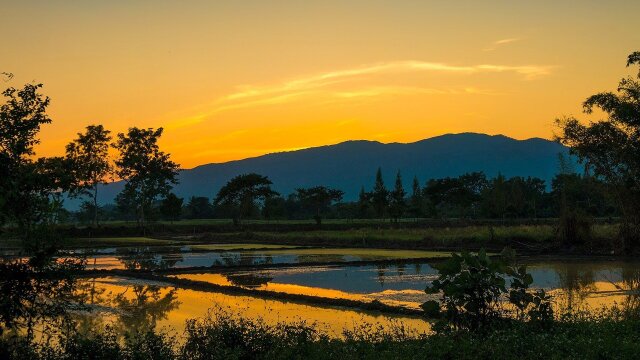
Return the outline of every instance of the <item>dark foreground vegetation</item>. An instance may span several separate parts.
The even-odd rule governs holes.
[[[513,322],[475,332],[461,331],[418,336],[405,333],[401,328],[391,329],[362,328],[347,333],[340,339],[332,339],[320,334],[309,324],[283,324],[270,326],[258,321],[235,319],[224,314],[219,314],[211,318],[190,321],[182,338],[152,331],[123,337],[108,328],[96,333],[70,332],[47,343],[33,344],[22,338],[1,338],[0,343],[0,358],[17,359],[245,359],[423,359],[427,358],[456,359],[634,359],[640,351],[640,319],[627,317],[617,311],[597,316],[568,316],[548,327],[541,327],[536,324]]]

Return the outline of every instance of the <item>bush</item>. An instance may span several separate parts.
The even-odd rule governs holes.
[[[422,306],[427,316],[441,319],[434,328],[437,332],[448,329],[465,330],[475,330],[493,325],[504,320],[516,318],[523,321],[532,321],[540,323],[547,323],[553,319],[550,297],[542,289],[533,293],[528,290],[533,280],[524,267],[507,266],[515,257],[512,251],[504,251],[499,258],[491,259],[483,248],[477,255],[467,252],[452,255],[450,259],[434,266],[439,272],[439,278],[424,290],[429,294],[442,294],[443,309],[437,300],[426,301]],[[511,283],[507,289],[507,281]]]

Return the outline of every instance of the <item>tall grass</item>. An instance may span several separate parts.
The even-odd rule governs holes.
[[[153,331],[121,337],[110,327],[85,333],[72,332],[59,336],[56,341],[45,343],[30,342],[20,337],[0,336],[0,358],[15,359],[279,359],[454,359],[608,359],[612,358],[633,359],[640,353],[640,322],[635,312],[610,311],[599,314],[570,314],[562,316],[549,328],[542,328],[533,324],[514,321],[479,332],[460,331],[428,335],[409,334],[401,328],[387,329],[376,327],[360,327],[338,339],[325,336],[316,331],[313,325],[305,323],[269,325],[262,321],[242,319],[226,313],[215,313],[203,319],[189,320],[183,338],[177,339],[160,332]]]

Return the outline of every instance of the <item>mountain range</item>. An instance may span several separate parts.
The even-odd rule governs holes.
[[[474,133],[459,133],[442,135],[411,143],[382,143],[375,141],[348,141],[337,144],[292,151],[267,154],[262,156],[221,163],[212,163],[179,171],[179,184],[173,190],[179,197],[204,196],[212,199],[226,182],[236,175],[253,172],[268,176],[273,182],[273,188],[284,195],[292,193],[296,188],[323,185],[343,190],[347,201],[356,199],[362,186],[366,189],[372,189],[377,168],[382,168],[383,177],[388,188],[393,186],[397,170],[402,173],[405,189],[409,190],[415,175],[423,185],[429,179],[460,175],[467,172],[482,171],[490,178],[500,173],[506,177],[519,176],[534,176],[545,180],[549,186],[551,178],[558,172],[558,153],[568,155],[568,149],[561,144],[541,138],[518,140],[501,135],[490,135]],[[100,204],[111,203],[123,186],[123,182],[115,182],[103,186],[100,192]],[[73,201],[70,207],[77,207],[78,201]]]

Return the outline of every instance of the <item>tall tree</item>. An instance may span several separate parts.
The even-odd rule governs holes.
[[[183,198],[180,198],[171,192],[162,200],[160,207],[160,212],[165,219],[172,221],[179,220],[181,215],[183,203]]]
[[[333,203],[342,200],[344,193],[343,191],[335,189],[331,189],[324,186],[318,186],[305,189],[301,188],[296,189],[297,195],[302,203],[312,208],[315,213],[314,218],[317,224],[320,225],[322,220],[322,212],[326,211]]]
[[[189,201],[186,207],[187,213],[188,218],[193,219],[204,219],[213,217],[213,207],[208,198],[206,197],[196,197],[192,196]]]
[[[265,176],[254,173],[250,173],[236,176],[232,179],[220,189],[214,202],[215,206],[223,206],[233,209],[233,217],[234,223],[238,224],[242,221],[243,217],[250,215],[253,210],[256,206],[256,202],[263,202],[268,198],[279,194],[271,189],[272,182]]]
[[[424,201],[421,187],[418,178],[414,176],[412,187],[412,192],[410,200],[410,208],[411,214],[416,218],[421,218],[424,214]]]
[[[381,168],[378,168],[376,174],[376,178],[374,187],[371,195],[373,204],[376,214],[377,218],[382,218],[385,216],[389,202],[389,192],[385,186],[382,176]]]
[[[370,216],[370,204],[371,194],[365,191],[365,189],[363,185],[359,193],[358,202],[358,216],[363,219],[365,218],[369,218]]]
[[[404,214],[406,207],[405,196],[406,198],[406,192],[403,186],[402,179],[400,171],[398,171],[396,177],[394,189],[390,193],[389,199],[390,199],[389,211],[391,215],[395,220],[397,222],[400,217]]]
[[[619,82],[617,93],[609,92],[600,93],[589,97],[583,104],[585,113],[591,114],[595,108],[601,110],[608,118],[584,124],[574,117],[556,120],[562,132],[556,138],[562,143],[570,147],[571,151],[598,177],[606,181],[616,192],[623,219],[620,234],[627,250],[631,251],[640,245],[640,71],[636,78],[630,77],[624,78]],[[640,66],[640,52],[634,52],[627,58],[627,67],[635,64]]]
[[[63,184],[56,180],[65,171],[54,171],[57,166],[63,163],[59,161],[49,161],[44,159],[37,161],[32,160],[35,154],[33,148],[40,142],[37,136],[42,125],[51,123],[51,118],[45,113],[50,102],[49,98],[39,93],[42,84],[27,84],[22,89],[8,88],[2,92],[4,100],[0,107],[0,221],[6,220],[14,222],[19,226],[25,243],[31,239],[33,232],[33,227],[41,223],[49,216],[50,204],[50,194]]]
[[[108,152],[111,139],[110,132],[101,125],[88,125],[86,129],[85,133],[77,133],[78,137],[66,146],[66,157],[73,165],[74,175],[70,193],[73,196],[88,196],[93,203],[93,224],[98,227],[98,216],[99,212],[98,197],[98,189],[100,184],[106,181],[112,170]]]
[[[170,155],[160,150],[158,141],[163,132],[163,128],[153,129],[141,129],[134,127],[129,129],[127,133],[118,133],[116,142],[112,146],[119,151],[119,156],[115,162],[117,169],[116,174],[125,181],[125,187],[122,192],[133,200],[136,205],[140,225],[145,226],[145,210],[150,209],[153,202],[160,196],[167,195],[173,186],[178,183],[177,176],[179,166],[170,159]]]

